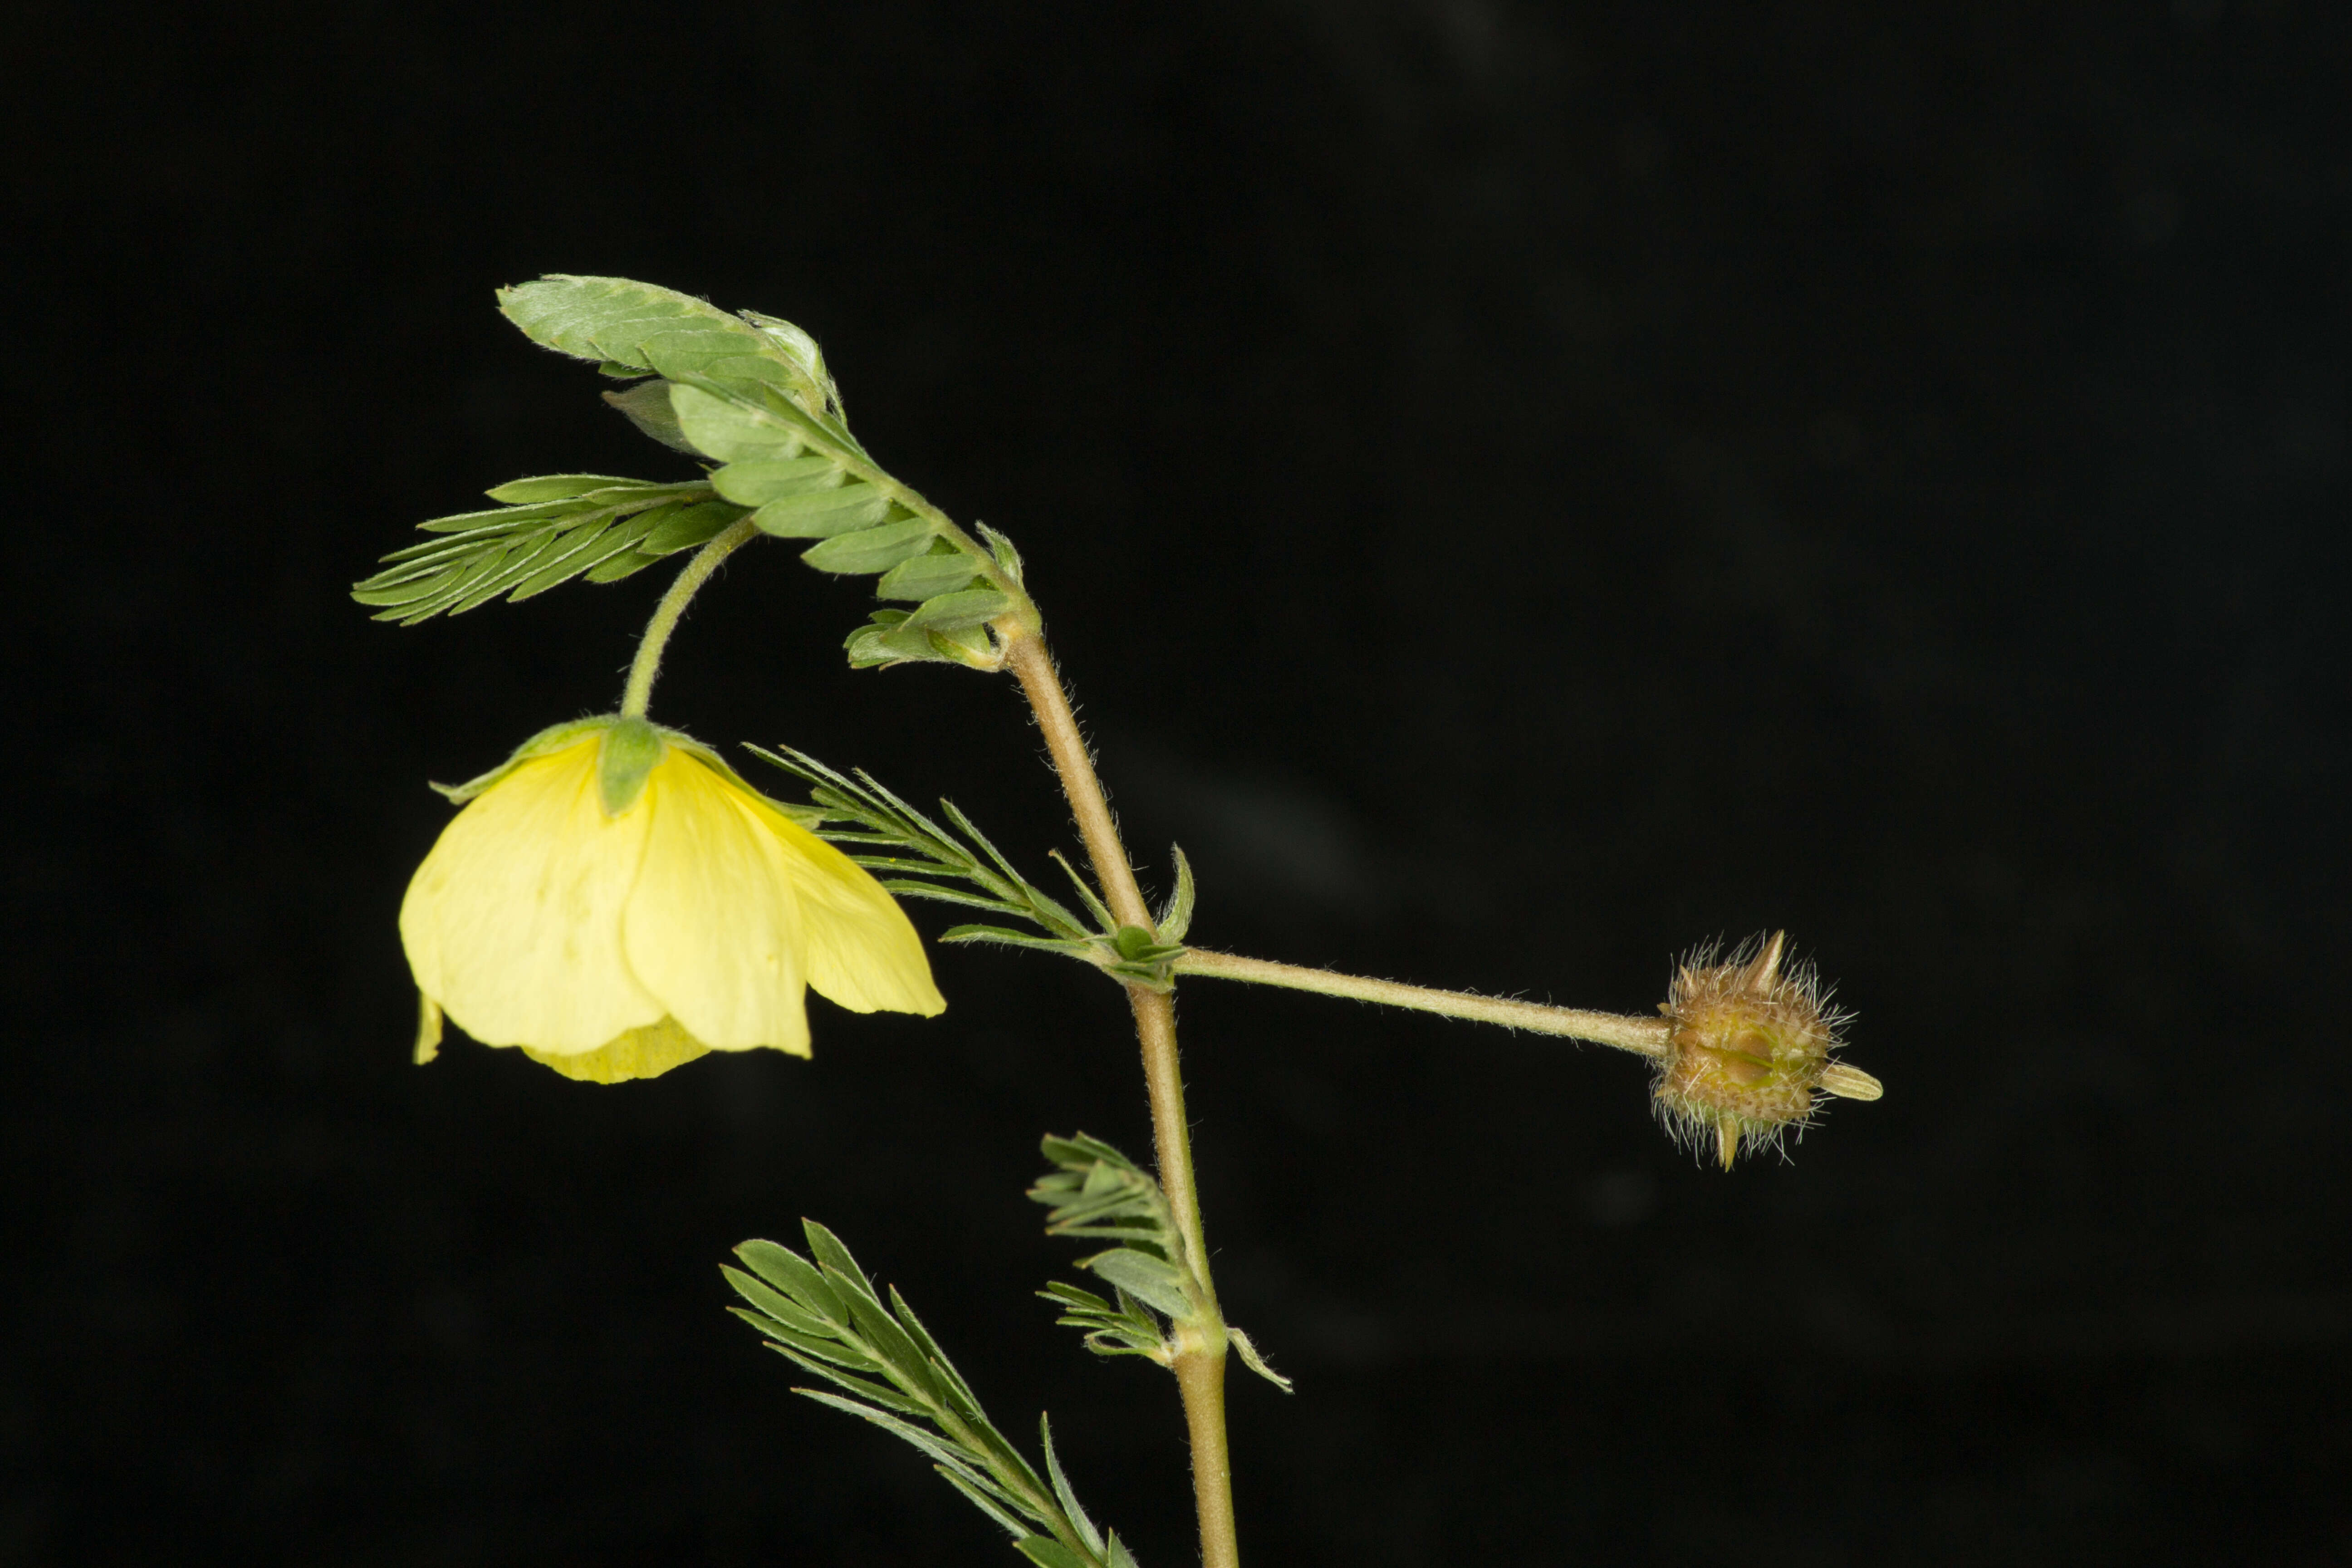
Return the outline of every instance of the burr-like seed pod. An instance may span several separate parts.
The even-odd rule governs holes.
[[[1831,1007],[1811,965],[1787,963],[1784,931],[1746,942],[1722,961],[1713,948],[1699,950],[1679,966],[1662,1012],[1673,1026],[1654,1091],[1654,1108],[1670,1135],[1703,1155],[1712,1152],[1727,1171],[1739,1152],[1778,1143],[1785,1131],[1808,1126],[1821,1094],[1876,1100],[1881,1089],[1874,1078],[1832,1060],[1847,1016]]]

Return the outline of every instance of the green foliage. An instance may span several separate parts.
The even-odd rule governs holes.
[[[1040,1150],[1054,1166],[1027,1194],[1033,1200],[1048,1205],[1048,1235],[1114,1241],[1118,1245],[1077,1261],[1114,1289],[1111,1300],[1066,1282],[1053,1282],[1038,1294],[1064,1310],[1057,1322],[1082,1330],[1087,1348],[1103,1356],[1138,1355],[1171,1366],[1176,1351],[1152,1313],[1156,1310],[1179,1326],[1209,1326],[1225,1334],[1248,1367],[1288,1393],[1293,1385],[1268,1367],[1246,1334],[1222,1324],[1206,1284],[1197,1274],[1166,1195],[1156,1180],[1108,1143],[1082,1133],[1044,1139]]]
[[[729,1283],[750,1306],[729,1309],[766,1336],[771,1347],[846,1394],[799,1388],[806,1397],[859,1416],[908,1442],[933,1460],[935,1469],[1013,1539],[1015,1548],[1045,1568],[1135,1568],[1133,1558],[1114,1532],[1102,1531],[1081,1507],[1062,1468],[1047,1420],[1040,1416],[1045,1473],[1042,1475],[1006,1440],[986,1415],[969,1385],[895,1288],[885,1301],[837,1237],[821,1225],[803,1221],[808,1258],[768,1240],[746,1241],[735,1252],[749,1271],[722,1268]]]
[[[562,475],[514,480],[488,492],[492,499],[518,503],[427,521],[419,529],[436,537],[383,556],[384,569],[354,586],[353,598],[378,610],[375,619],[414,624],[443,612],[462,613],[506,594],[517,603],[584,574],[594,581],[611,581],[715,534],[745,513],[746,509],[718,499],[706,481],[664,484],[600,476]]]
[[[755,525],[774,537],[820,542],[803,555],[811,566],[839,574],[888,574],[882,596],[916,602],[916,609],[880,611],[845,645],[854,666],[944,661],[993,668],[1002,658],[987,625],[1010,615],[1034,621],[1009,542],[984,529],[985,545],[964,533],[934,507],[874,462],[847,429],[838,392],[810,335],[788,322],[750,311],[736,316],[688,295],[624,279],[554,275],[501,292],[504,311],[534,340],[559,352],[598,362],[608,374],[654,374],[661,379],[607,397],[655,438],[721,462],[709,483],[729,502],[751,508]]]
[[[518,480],[490,492],[506,509],[433,521],[423,527],[455,535],[394,553],[354,595],[402,625],[474,607],[505,593],[520,600],[574,577],[615,582],[675,552],[703,544],[747,513],[770,536],[814,542],[803,559],[835,574],[883,574],[878,596],[915,606],[879,610],[844,644],[853,667],[936,661],[994,669],[1003,662],[998,631],[1010,623],[1034,631],[1039,618],[1022,584],[1019,557],[1003,536],[982,527],[977,540],[877,465],[848,431],[840,394],[812,336],[791,322],[752,311],[734,313],[678,291],[621,279],[554,274],[499,291],[500,310],[534,342],[636,384],[603,395],[652,439],[720,465],[703,480],[667,488],[589,475]]]
[[[534,342],[573,357],[598,362],[612,374],[658,374],[673,383],[697,376],[776,384],[805,407],[837,418],[840,412],[839,395],[814,340],[791,323],[751,314],[738,316],[689,295],[623,279],[551,275],[499,291],[500,310]]]
[[[1080,1132],[1067,1138],[1045,1137],[1041,1150],[1055,1168],[1039,1180],[1027,1195],[1049,1207],[1047,1234],[1063,1237],[1113,1240],[1120,1245],[1077,1261],[1115,1289],[1115,1305],[1065,1285],[1042,1293],[1070,1310],[1061,1321],[1088,1330],[1087,1347],[1104,1354],[1143,1354],[1166,1364],[1172,1353],[1143,1306],[1180,1322],[1199,1321],[1213,1316],[1206,1289],[1194,1273],[1168,1201],[1156,1180],[1111,1145]]]
[[[1053,857],[1066,870],[1093,921],[1091,925],[1024,878],[953,803],[941,799],[940,811],[955,826],[952,833],[863,773],[847,776],[790,747],[779,752],[751,745],[748,751],[811,784],[811,800],[830,818],[856,823],[857,830],[819,827],[821,836],[849,849],[856,864],[883,874],[882,885],[891,892],[947,902],[1027,922],[1034,931],[994,924],[962,924],[944,932],[943,941],[992,942],[1055,952],[1090,963],[1118,981],[1171,989],[1173,963],[1186,949],[1135,927],[1120,925],[1091,887],[1057,854]],[[1178,887],[1162,918],[1181,931],[1189,922],[1194,891],[1189,866],[1180,847],[1174,851]]]

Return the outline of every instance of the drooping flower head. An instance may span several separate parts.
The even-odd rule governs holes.
[[[572,1078],[605,1083],[654,1076],[711,1050],[775,1049],[808,1056],[807,987],[851,1011],[896,1010],[933,1016],[944,1009],[917,934],[897,904],[872,877],[742,780],[706,746],[639,719],[603,717],[543,731],[490,774],[445,793],[466,803],[413,878],[399,918],[403,940],[422,999],[417,1060],[435,1055],[444,1013],[482,1043],[514,1047]]]
[[[1778,1144],[1784,1133],[1809,1125],[1820,1093],[1875,1100],[1881,1091],[1874,1078],[1832,1060],[1847,1016],[1832,1007],[1811,965],[1784,963],[1785,933],[1776,932],[1743,945],[1723,960],[1713,947],[1700,950],[1679,966],[1663,1011],[1672,1027],[1654,1089],[1654,1105],[1668,1133],[1697,1152],[1715,1154],[1727,1171],[1741,1150]]]

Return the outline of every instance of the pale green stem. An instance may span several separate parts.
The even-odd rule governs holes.
[[[1581,1039],[1654,1058],[1664,1054],[1672,1026],[1664,1018],[1603,1013],[1433,989],[1196,949],[1189,949],[1174,963],[1175,973],[1282,986]]]
[[[643,635],[628,677],[620,710],[624,717],[643,718],[666,647],[688,602],[727,556],[759,533],[749,517],[745,517],[709,542],[680,572],[660,601]]]
[[[1191,1439],[1194,1490],[1203,1568],[1240,1568],[1223,1395],[1227,1338],[1210,1274],[1181,1079],[1172,997],[1143,984],[1127,986],[1137,1029],[1152,1117],[1160,1178],[1204,1296],[1202,1316],[1180,1329],[1171,1367],[1177,1376]],[[1154,927],[1069,701],[1041,637],[1021,626],[998,622],[1007,663],[1021,682],[1066,792],[1105,899],[1118,921],[1150,931]]]

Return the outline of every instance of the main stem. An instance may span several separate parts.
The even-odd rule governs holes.
[[[625,685],[621,711],[625,718],[643,718],[666,647],[688,602],[727,556],[759,533],[748,516],[744,517],[709,542],[687,564],[663,596],[643,635]]]
[[[1137,1028],[1152,1117],[1160,1184],[1171,1204],[1194,1273],[1207,1296],[1207,1321],[1179,1332],[1173,1362],[1191,1437],[1194,1489],[1204,1568],[1239,1568],[1223,1395],[1226,1339],[1214,1295],[1195,1183],[1180,1069],[1172,997],[1141,984],[1126,987]],[[1042,638],[1024,630],[1007,630],[1006,661],[1020,680],[1065,789],[1105,899],[1118,921],[1151,931],[1154,927],[1068,699]]]

